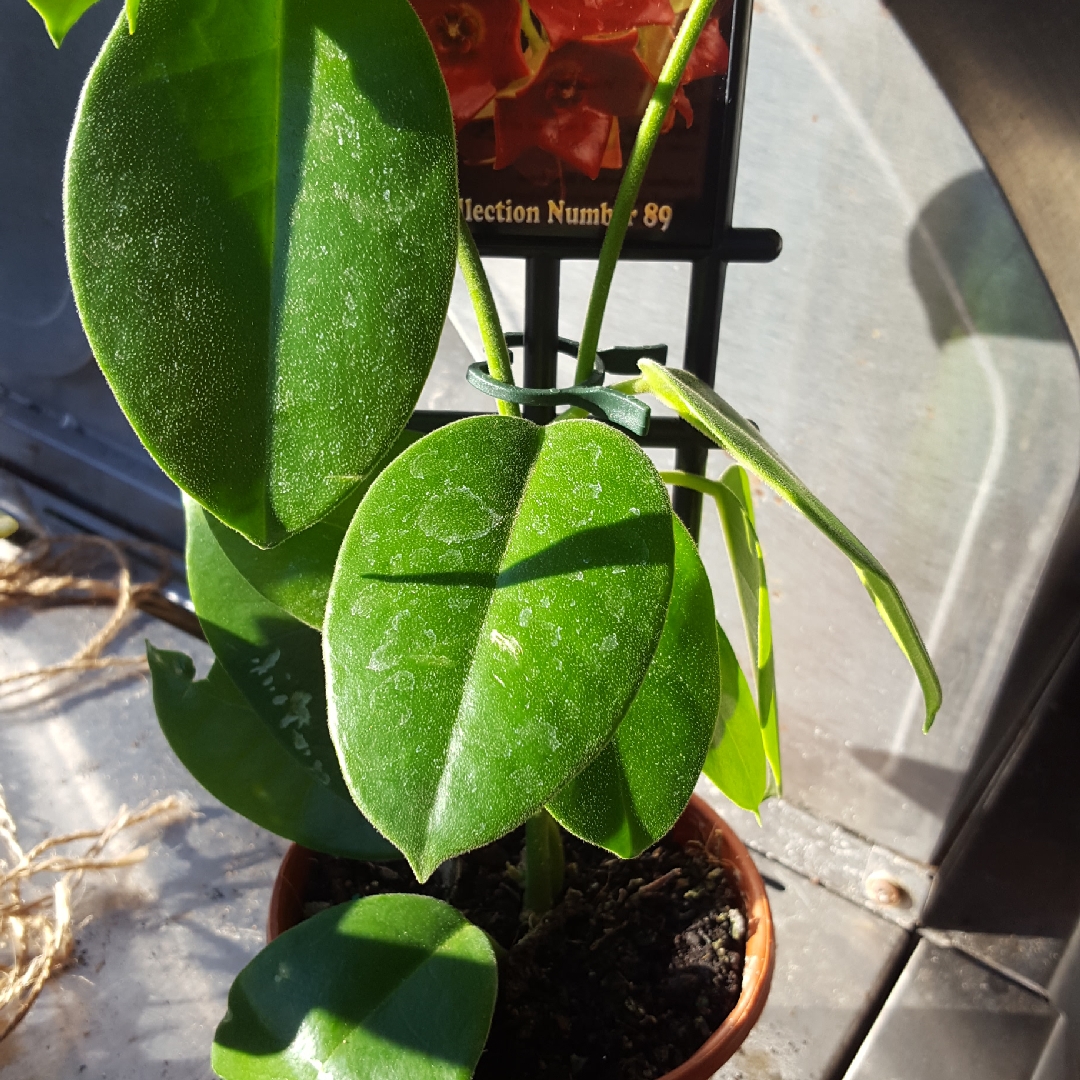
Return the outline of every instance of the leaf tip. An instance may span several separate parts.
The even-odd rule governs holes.
[[[411,852],[401,848],[402,852],[414,874],[418,883],[422,885],[432,876],[444,860],[434,860],[425,851]]]

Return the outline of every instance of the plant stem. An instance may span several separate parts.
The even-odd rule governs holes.
[[[470,293],[488,363],[489,374],[496,380],[513,385],[514,381],[509,352],[488,279],[472,234],[462,214],[459,218],[458,261]],[[521,416],[517,404],[498,400],[497,405],[500,414],[510,416]]]
[[[542,808],[526,821],[525,876],[524,909],[541,916],[550,909],[562,888],[564,868],[564,852],[559,826],[547,811]]]
[[[664,483],[691,489],[713,497],[723,497],[722,489],[724,485],[719,481],[711,480],[706,477],[678,470],[660,471],[659,475]]]
[[[617,194],[611,220],[605,233],[580,344],[575,382],[584,382],[593,368],[601,327],[613,277],[635,202],[665,119],[687,63],[716,0],[693,0],[663,67],[656,87],[648,104]]]

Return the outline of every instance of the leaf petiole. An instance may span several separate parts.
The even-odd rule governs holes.
[[[469,291],[488,362],[488,370],[493,379],[514,385],[510,355],[488,279],[477,246],[462,212],[459,214],[458,261]],[[499,413],[508,416],[521,416],[518,405],[499,399],[497,403]]]
[[[562,889],[564,873],[564,853],[562,839],[558,824],[546,809],[542,808],[526,821],[525,880],[524,909],[539,916],[550,910]]]
[[[660,477],[664,483],[697,491],[717,499],[725,497],[724,485],[719,481],[710,480],[706,477],[679,470],[659,471]]]

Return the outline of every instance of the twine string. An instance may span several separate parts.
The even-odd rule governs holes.
[[[104,828],[82,829],[46,839],[24,851],[0,786],[0,1041],[7,1037],[24,1018],[50,977],[72,961],[76,912],[86,874],[131,866],[147,857],[148,847],[105,851],[123,834],[142,825],[161,828],[192,815],[191,802],[174,794],[131,811],[124,805]],[[39,535],[7,561],[0,562],[0,609],[21,606],[41,607],[61,604],[112,603],[112,610],[104,625],[66,661],[0,676],[0,693],[28,688],[58,676],[107,669],[130,673],[146,669],[146,657],[102,656],[103,651],[116,639],[136,608],[161,599],[161,590],[172,575],[172,553],[162,547],[130,539],[121,542],[95,535],[76,534],[60,536]],[[129,553],[143,555],[158,564],[158,575],[149,582],[133,582]],[[101,578],[92,573],[105,560],[115,569],[113,575]],[[62,850],[83,843],[83,850],[69,853]]]

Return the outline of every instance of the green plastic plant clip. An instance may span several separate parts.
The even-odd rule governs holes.
[[[469,383],[482,392],[497,399],[524,405],[567,405],[579,407],[639,436],[647,434],[650,426],[651,410],[649,406],[636,398],[602,386],[605,373],[602,363],[598,361],[588,382],[571,387],[542,389],[513,386],[495,379],[489,374],[487,363],[474,363],[468,368],[466,376]]]

